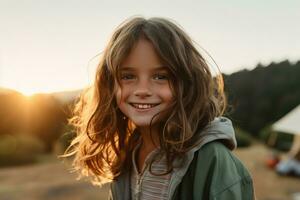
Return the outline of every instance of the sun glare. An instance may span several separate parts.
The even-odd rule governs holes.
[[[50,91],[40,90],[36,89],[38,88],[20,88],[16,90],[18,91],[24,95],[25,96],[29,97],[37,93],[47,93]]]
[[[35,90],[33,89],[23,89],[18,91],[20,92],[25,96],[29,97],[35,94],[35,93],[39,93]]]

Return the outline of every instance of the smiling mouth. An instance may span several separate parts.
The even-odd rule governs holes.
[[[135,103],[131,103],[129,104],[135,108],[140,109],[149,109],[158,105],[160,104],[145,104]]]

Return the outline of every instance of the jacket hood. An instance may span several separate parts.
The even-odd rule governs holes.
[[[199,134],[199,140],[196,142],[195,149],[196,150],[200,149],[205,144],[213,141],[218,140],[224,144],[225,146],[231,150],[235,149],[237,146],[237,142],[235,137],[235,133],[231,120],[225,117],[217,117],[206,126]]]

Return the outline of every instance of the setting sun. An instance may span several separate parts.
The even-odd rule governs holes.
[[[26,96],[31,96],[37,93],[49,93],[57,91],[62,91],[63,89],[64,88],[60,88],[58,84],[56,88],[55,88],[53,84],[51,82],[45,85],[41,84],[43,83],[37,84],[32,84],[28,81],[27,80],[26,84],[21,82],[25,82],[24,81],[24,80],[25,79],[21,80],[18,82],[22,84],[12,84],[7,87],[8,88],[15,90],[21,93]]]
[[[30,96],[36,93],[42,92],[43,91],[39,91],[33,88],[18,88],[17,91],[19,91],[21,93],[26,96]]]

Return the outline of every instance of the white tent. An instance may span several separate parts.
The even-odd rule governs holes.
[[[292,154],[300,150],[300,105],[298,105],[298,106],[283,117],[272,125],[272,128],[277,131],[279,131],[286,132],[291,134],[295,134],[293,145],[290,152]]]
[[[278,121],[275,123],[272,126],[274,130],[285,132],[293,134],[297,134],[300,135],[300,105],[299,105]]]

